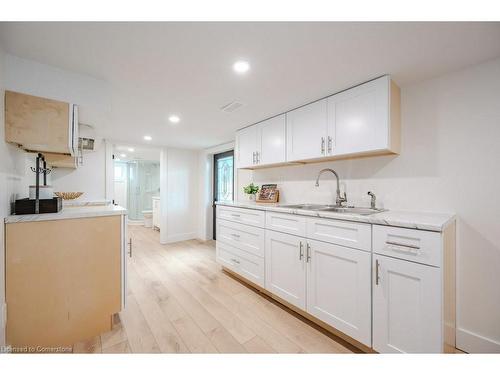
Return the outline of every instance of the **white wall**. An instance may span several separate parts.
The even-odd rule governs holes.
[[[201,180],[198,176],[199,168],[199,156],[198,151],[166,148],[161,151],[160,166],[160,186],[161,222],[160,243],[168,243],[197,238],[198,232],[198,188]]]
[[[500,352],[500,168],[500,61],[498,59],[435,79],[402,88],[402,148],[400,156],[386,156],[258,170],[253,172],[253,181],[258,184],[279,183],[281,202],[334,202],[335,192],[333,176],[323,175],[319,188],[315,188],[314,181],[320,168],[330,167],[337,171],[351,203],[367,206],[369,202],[367,191],[375,191],[380,205],[392,210],[418,210],[440,212],[455,212],[458,216],[457,238],[458,270],[458,347],[466,351],[475,352],[487,351]]]
[[[78,200],[87,201],[105,199],[106,181],[105,157],[106,157],[104,142],[100,143],[94,152],[84,152],[83,165],[79,165],[77,169],[59,168],[53,168],[51,174],[51,183],[56,191],[66,191],[70,192],[79,191],[85,192]]]
[[[4,270],[5,261],[4,256],[4,231],[3,218],[11,213],[11,204],[19,195],[23,195],[27,190],[22,183],[25,177],[25,162],[24,153],[17,148],[9,144],[5,143],[4,138],[4,94],[6,77],[5,62],[6,56],[0,47],[0,218],[2,222],[0,225],[0,346],[5,344],[5,287],[4,283],[5,279]]]

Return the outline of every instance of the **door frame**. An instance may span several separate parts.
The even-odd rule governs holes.
[[[213,154],[213,159],[212,178],[213,182],[212,191],[212,196],[213,218],[213,225],[212,227],[213,231],[212,236],[213,240],[216,240],[216,211],[217,191],[217,185],[218,181],[217,176],[217,168],[216,168],[218,160],[229,156],[233,156],[233,181],[232,200],[234,200],[235,188],[235,155],[234,148],[230,150]]]

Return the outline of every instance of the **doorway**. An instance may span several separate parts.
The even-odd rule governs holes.
[[[214,194],[213,197],[213,239],[216,240],[216,206],[215,202],[220,201],[232,201],[234,198],[234,150],[230,150],[222,153],[214,154],[213,172],[214,174],[213,178],[214,184],[213,190]]]

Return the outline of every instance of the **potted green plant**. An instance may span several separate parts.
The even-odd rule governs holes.
[[[259,186],[255,185],[253,182],[243,188],[245,194],[247,194],[249,198],[249,200],[254,201],[255,201],[256,197],[256,193],[257,194],[259,190]]]

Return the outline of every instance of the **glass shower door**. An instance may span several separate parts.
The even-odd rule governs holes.
[[[159,196],[160,189],[159,166],[159,162],[147,161],[133,161],[128,163],[128,203],[129,219],[134,220],[143,220],[144,218],[143,211],[152,211],[152,196]]]

